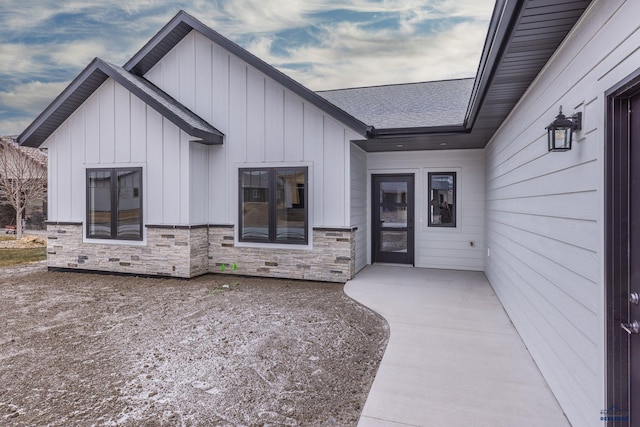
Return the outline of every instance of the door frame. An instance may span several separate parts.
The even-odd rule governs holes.
[[[371,223],[370,227],[371,237],[371,262],[388,262],[415,266],[415,201],[416,197],[415,190],[416,174],[412,172],[399,172],[395,173],[374,173],[370,174],[370,179],[371,189],[370,193],[371,197]],[[376,224],[376,211],[378,208],[378,204],[376,196],[376,178],[396,178],[407,177],[408,186],[407,209],[410,214],[408,218],[407,231],[407,262],[401,262],[386,260],[381,261],[376,259],[379,242],[378,226]]]
[[[628,112],[631,98],[640,94],[640,68],[606,92],[605,143],[604,223],[605,229],[605,301],[606,313],[605,320],[606,362],[606,407],[602,414],[609,415],[608,411],[628,420],[612,418],[607,420],[606,426],[629,425],[628,418],[631,403],[629,389],[630,373],[629,338],[620,327],[620,323],[627,321],[629,306],[626,297],[629,292],[630,264],[629,247],[631,239],[630,219],[631,176],[629,170],[630,158],[629,123]]]

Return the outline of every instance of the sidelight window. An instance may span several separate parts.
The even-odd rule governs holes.
[[[434,173],[428,173],[429,189],[429,206],[428,225],[431,227],[456,227],[456,213],[457,209],[456,202],[456,172]]]

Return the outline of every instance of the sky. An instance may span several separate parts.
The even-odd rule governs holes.
[[[22,132],[80,72],[95,56],[122,66],[181,9],[312,90],[318,90],[475,77],[495,0],[138,0],[0,0],[0,135],[16,135]]]

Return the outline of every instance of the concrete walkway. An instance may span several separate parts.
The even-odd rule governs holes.
[[[366,268],[345,285],[345,292],[351,297],[382,315],[390,325],[390,340],[359,421],[358,427],[386,426],[569,426],[567,419],[509,319],[483,273],[446,270],[420,269],[376,264]]]

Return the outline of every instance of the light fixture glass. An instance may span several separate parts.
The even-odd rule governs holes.
[[[559,113],[551,124],[546,127],[548,135],[548,151],[567,151],[571,149],[573,136],[574,131],[581,129],[581,113],[577,113],[573,116],[568,118],[562,113],[562,108],[560,105]]]

